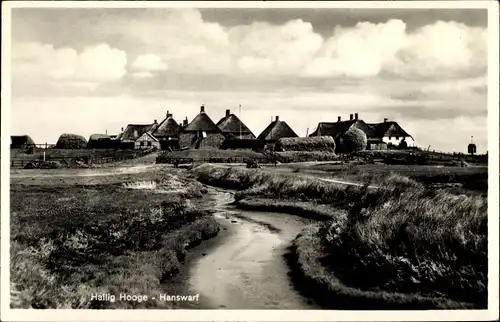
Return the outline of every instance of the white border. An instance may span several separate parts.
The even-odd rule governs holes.
[[[498,3],[494,1],[404,1],[326,2],[322,1],[308,2],[292,2],[276,1],[270,2],[244,1],[238,2],[216,1],[195,2],[87,1],[10,1],[2,3],[2,86],[1,99],[2,103],[1,116],[1,243],[1,310],[0,321],[94,321],[98,320],[115,321],[142,321],[146,320],[151,321],[226,321],[230,320],[249,321],[357,321],[361,320],[378,321],[410,321],[497,320],[499,316],[498,297],[498,270],[499,178],[499,87],[499,18]],[[445,9],[488,9],[488,32],[489,40],[488,63],[488,134],[489,174],[488,226],[489,238],[488,252],[489,256],[489,281],[488,310],[422,311],[334,311],[264,310],[94,310],[13,310],[9,308],[10,299],[9,270],[9,205],[10,115],[10,8],[164,8],[168,7],[227,8],[358,8]]]

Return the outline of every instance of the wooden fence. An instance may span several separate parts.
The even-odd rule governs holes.
[[[46,156],[44,161],[55,161],[59,162],[64,165],[70,165],[75,164],[79,161],[88,164],[104,164],[122,161],[129,160],[144,156],[153,152],[151,149],[147,151],[138,151],[134,153],[122,155],[112,156],[105,156],[95,157],[91,155],[83,155],[75,157],[54,157]],[[12,168],[23,168],[31,162],[38,162],[43,161],[43,157],[38,158],[28,159],[11,159],[10,164]]]

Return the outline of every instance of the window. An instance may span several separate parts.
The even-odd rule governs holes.
[[[140,143],[140,146],[144,146],[145,144],[144,140],[143,142],[142,140]]]
[[[399,136],[396,136],[396,140],[399,140]]]
[[[151,141],[148,141],[147,144],[149,146],[151,146]]]

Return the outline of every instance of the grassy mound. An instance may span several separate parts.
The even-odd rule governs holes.
[[[320,237],[320,225],[311,225],[302,231],[294,241],[287,255],[287,260],[292,270],[292,279],[303,294],[313,298],[324,307],[331,309],[369,310],[416,309],[465,309],[474,308],[473,304],[453,301],[445,298],[428,297],[417,294],[408,294],[392,292],[381,290],[364,290],[351,286],[340,279],[324,264],[325,258],[325,250]],[[341,263],[340,259],[337,264]]]
[[[11,278],[12,308],[156,308],[169,307],[174,303],[157,301],[133,302],[120,301],[112,302],[91,301],[91,293],[132,294],[158,294],[165,291],[160,285],[178,272],[189,248],[217,234],[220,226],[211,215],[194,207],[184,195],[178,196],[124,188],[119,185],[31,187],[15,186],[11,187]]]
[[[382,189],[338,184],[307,176],[244,168],[203,165],[193,169],[199,181],[218,186],[240,190],[235,195],[239,207],[286,212],[320,220],[331,218],[315,235],[321,242],[321,260],[325,274],[333,276],[344,284],[361,292],[369,292],[394,294],[391,306],[406,303],[407,297],[426,298],[415,302],[428,308],[485,306],[487,295],[487,198],[481,196],[452,194],[442,190],[428,190],[421,183],[397,174],[381,177],[377,183]]]

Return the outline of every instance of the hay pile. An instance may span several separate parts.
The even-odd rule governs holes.
[[[87,142],[85,138],[83,136],[75,134],[71,134],[65,133],[60,136],[57,142],[56,147],[56,148],[61,149],[83,149],[87,147]]]
[[[367,142],[367,135],[361,130],[352,126],[342,137],[343,145],[343,152],[347,153],[351,153],[366,150]]]
[[[335,152],[335,143],[334,139],[330,136],[319,136],[315,137],[295,138],[279,138],[275,146],[275,151],[306,151],[310,152],[314,151],[329,152]]]

